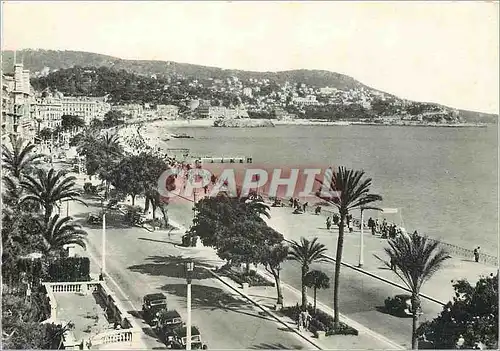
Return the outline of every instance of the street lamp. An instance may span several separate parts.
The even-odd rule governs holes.
[[[190,261],[189,260],[186,264],[186,268],[187,290],[187,312],[186,335],[186,350],[191,350],[191,287],[192,275],[194,268],[194,262]]]
[[[363,212],[365,210],[372,210],[383,211],[383,209],[375,207],[367,207],[363,206],[359,208],[361,213],[360,218],[361,225],[360,223],[360,245],[359,262],[358,267],[363,267],[364,261],[364,241],[363,243],[364,234]]]

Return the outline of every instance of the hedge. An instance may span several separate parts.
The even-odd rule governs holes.
[[[274,287],[276,285],[269,281],[260,275],[255,272],[257,271],[251,270],[247,273],[243,272],[243,273],[235,271],[235,270],[229,267],[225,267],[220,270],[221,274],[229,278],[239,284],[247,283],[251,286],[270,286]]]
[[[49,269],[49,275],[48,279],[52,282],[65,282],[86,281],[90,281],[90,261],[88,257],[68,257],[64,258],[61,258],[50,264]]]
[[[318,309],[315,313],[314,308],[311,304],[308,304],[307,309],[312,318],[309,325],[309,330],[315,334],[319,331],[325,331],[325,336],[334,335],[358,335],[358,330],[340,321],[338,330],[334,328],[334,318],[327,313]],[[291,318],[295,321],[298,320],[299,313],[301,312],[301,308],[297,305],[293,306],[286,307],[281,310],[281,313]]]
[[[90,261],[88,257],[66,257],[62,258],[59,258],[49,264],[47,274],[45,277],[43,270],[43,259],[19,259],[17,262],[17,268],[19,272],[26,272],[31,279],[32,284],[38,284],[39,280],[54,282],[65,282],[86,281],[90,281]]]

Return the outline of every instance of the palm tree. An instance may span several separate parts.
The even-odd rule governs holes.
[[[401,235],[394,239],[388,241],[390,248],[384,248],[390,259],[396,267],[395,272],[410,290],[412,295],[412,313],[413,317],[412,326],[412,349],[418,349],[417,331],[420,306],[420,301],[419,296],[422,285],[437,271],[441,268],[444,261],[450,257],[444,249],[438,247],[438,242],[428,240],[428,238],[421,236],[415,232],[410,235]],[[391,267],[390,262],[384,261],[387,266]]]
[[[307,309],[307,288],[305,282],[305,276],[307,275],[310,266],[313,262],[322,260],[322,254],[328,250],[322,243],[317,242],[318,238],[315,238],[310,241],[302,237],[299,243],[293,240],[290,247],[289,258],[298,261],[301,265],[301,272],[302,294],[302,309]]]
[[[32,201],[37,203],[44,209],[44,223],[48,223],[52,214],[53,208],[59,202],[72,200],[77,201],[87,205],[77,197],[80,195],[75,186],[75,182],[76,178],[72,176],[66,176],[64,172],[52,169],[48,172],[42,169],[38,169],[36,173],[36,177],[27,175],[25,180],[21,181],[21,185],[26,194],[21,197],[20,202]]]
[[[344,167],[339,167],[337,172],[332,173],[332,182],[329,190],[333,193],[329,201],[339,210],[340,218],[338,226],[339,228],[335,265],[334,284],[334,328],[339,329],[339,285],[340,273],[344,240],[344,230],[346,217],[350,210],[361,207],[374,202],[382,200],[382,196],[369,193],[372,180],[373,179],[369,178],[362,180],[365,171],[359,171],[349,170]]]
[[[33,163],[36,160],[44,156],[35,152],[36,146],[30,142],[26,143],[22,139],[11,136],[10,140],[11,148],[9,148],[4,144],[2,147],[2,166],[16,178],[20,179],[23,174],[27,173],[30,167]]]
[[[307,273],[304,280],[307,287],[314,289],[314,311],[316,312],[317,293],[317,289],[326,289],[330,287],[330,280],[328,276],[323,272],[319,270],[314,270]]]
[[[42,232],[44,246],[43,250],[45,254],[59,253],[63,249],[64,245],[71,244],[75,244],[80,246],[86,249],[86,245],[85,241],[87,233],[85,230],[81,229],[80,225],[71,222],[72,218],[68,217],[59,218],[57,214],[50,218],[44,229]]]

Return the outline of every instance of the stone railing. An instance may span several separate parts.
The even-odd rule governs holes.
[[[142,330],[108,286],[102,281],[86,281],[84,282],[71,282],[43,283],[47,292],[47,296],[49,299],[51,310],[51,315],[50,320],[56,323],[61,321],[57,321],[57,303],[56,295],[72,293],[89,294],[97,292],[110,317],[120,324],[121,329],[117,330],[108,331],[98,334],[91,338],[91,344],[95,345],[127,342],[134,343],[138,342],[141,337]],[[72,349],[75,343],[71,336],[65,334],[65,339],[64,346]]]
[[[115,330],[111,331],[102,333],[95,336],[91,340],[91,345],[99,345],[115,343],[122,343],[126,342],[131,344],[135,343],[140,339],[142,330],[139,328],[133,328],[129,329]]]

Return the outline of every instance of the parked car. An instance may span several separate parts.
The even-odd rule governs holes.
[[[169,311],[165,309],[160,311],[157,316],[158,320],[156,325],[155,330],[160,338],[162,340],[166,341],[170,341],[169,336],[171,337],[172,330],[183,326],[183,322],[181,317],[176,310]]]
[[[156,325],[158,318],[159,313],[163,310],[167,310],[167,300],[166,296],[162,293],[154,293],[152,294],[148,294],[144,296],[142,308],[143,316],[146,322],[151,325]]]
[[[172,349],[186,349],[187,334],[187,330],[186,326],[181,326],[170,330],[166,337],[166,344],[167,348]],[[199,330],[196,326],[191,326],[191,349],[208,349],[208,345],[202,341],[201,334]]]
[[[102,213],[99,212],[89,213],[87,220],[88,223],[91,224],[95,225],[102,224],[103,218],[103,217]]]
[[[405,294],[401,294],[399,295],[395,295],[394,298],[388,297],[385,301],[385,307],[387,312],[393,315],[401,317],[412,317],[411,299],[411,295]],[[418,312],[421,313],[421,311]]]

